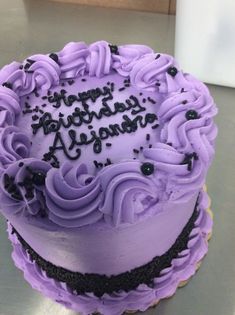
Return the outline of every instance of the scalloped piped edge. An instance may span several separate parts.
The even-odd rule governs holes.
[[[197,262],[196,263],[194,267],[195,267],[195,273],[192,275],[187,279],[183,281],[180,281],[178,285],[176,290],[171,296],[160,299],[155,300],[152,305],[149,306],[149,308],[153,308],[157,306],[162,300],[168,299],[172,297],[176,294],[178,288],[179,289],[185,287],[194,276],[199,269],[201,265],[203,260],[205,257],[207,253],[206,253],[202,259]],[[213,217],[214,217],[213,213],[211,209],[211,200],[209,196],[209,206],[206,210],[206,211],[212,220],[213,222]],[[212,229],[207,233],[206,238],[207,244],[208,244],[212,236]],[[143,312],[140,310],[126,310],[125,313],[128,314],[134,314],[138,312]],[[203,187],[203,191],[206,192],[207,192],[207,187],[205,184]]]
[[[140,311],[144,311],[158,304],[161,300],[172,297],[176,292],[177,288],[182,287],[187,284],[190,279],[196,272],[200,266],[202,260],[208,252],[208,242],[211,236],[212,228],[212,212],[210,208],[210,201],[204,187],[201,193],[201,197],[199,200],[199,215],[194,228],[190,234],[188,244],[188,248],[180,253],[177,258],[173,259],[170,267],[163,270],[158,277],[154,279],[155,287],[151,288],[141,285],[137,289],[126,293],[122,292],[109,295],[105,295],[99,299],[90,293],[85,295],[79,296],[73,295],[64,283],[61,283],[47,277],[43,271],[33,262],[31,261],[29,256],[24,250],[15,235],[11,235],[11,225],[8,226],[9,239],[11,240],[13,247],[12,257],[16,266],[23,271],[25,279],[32,287],[51,299],[60,303],[71,309],[84,315],[91,314],[118,315],[125,313],[134,313]]]

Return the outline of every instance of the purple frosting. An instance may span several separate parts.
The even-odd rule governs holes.
[[[183,153],[179,153],[176,149],[166,144],[160,143],[155,146],[155,149],[145,149],[144,153],[146,157],[155,161],[156,168],[158,171],[160,179],[161,177],[165,187],[164,192],[165,200],[169,200],[181,202],[188,200],[191,197],[203,186],[205,180],[206,170],[203,161],[199,160],[192,160],[192,168],[189,172],[187,164],[183,163],[185,156]]]
[[[190,153],[191,152],[195,151],[203,161],[208,164],[211,160],[214,154],[214,143],[217,133],[217,129],[213,122],[213,118],[217,112],[215,105],[211,96],[207,94],[203,94],[195,90],[191,90],[190,92],[180,93],[174,93],[171,95],[162,103],[158,113],[160,121],[163,126],[161,134],[161,141],[164,143],[169,143],[180,152]],[[199,119],[187,120],[185,116],[188,110],[195,110],[199,116]]]
[[[15,121],[15,118],[21,113],[21,109],[18,96],[15,92],[8,88],[1,86],[0,87],[0,127],[4,128],[10,125],[13,125]]]
[[[150,207],[158,203],[160,195],[162,193],[160,185],[154,182],[153,175],[148,177],[143,175],[140,170],[141,163],[137,161],[130,161],[128,162],[120,163],[104,168],[99,175],[101,182],[103,194],[103,200],[99,210],[104,213],[106,221],[116,226],[118,226],[123,223],[133,223],[136,221],[146,213]]]
[[[89,53],[86,59],[87,66],[87,70],[89,74],[89,76],[94,76],[101,77],[109,73],[111,68],[112,59],[111,58],[111,52],[108,43],[104,41],[101,41],[94,43],[89,46]]]
[[[172,296],[175,292],[181,281],[187,281],[190,277],[194,275],[197,269],[197,265],[207,253],[208,249],[208,238],[212,228],[212,219],[208,211],[209,203],[208,195],[204,192],[201,192],[199,200],[199,215],[195,223],[195,227],[190,234],[188,244],[186,249],[179,253],[177,257],[172,260],[170,267],[162,270],[159,276],[154,279],[154,286],[151,288],[144,284],[139,285],[137,289],[129,292],[122,291],[110,294],[104,294],[102,298],[98,298],[91,293],[83,295],[74,295],[70,288],[68,288],[66,284],[47,277],[46,273],[41,269],[32,261],[27,253],[20,244],[15,234],[11,235],[11,228],[9,224],[8,228],[9,236],[13,246],[13,252],[12,256],[16,266],[23,271],[25,279],[30,283],[33,288],[39,291],[46,296],[77,312],[87,315],[96,312],[106,315],[121,315],[127,310],[136,310],[145,311],[155,302],[168,297]]]
[[[60,169],[52,169],[48,172],[46,180],[46,191],[45,195],[46,199],[46,203],[49,210],[49,219],[60,226],[69,227],[78,227],[94,223],[101,219],[103,215],[98,209],[101,196],[100,178],[92,176],[87,173],[87,167],[83,164],[74,166],[68,162],[65,162]]]
[[[137,61],[138,60],[143,56],[146,54],[153,53],[152,49],[146,46],[142,45],[124,45],[118,47],[118,54],[114,54],[113,57],[113,67],[120,75],[125,76],[129,76],[129,75]]]
[[[13,126],[9,126],[5,128],[0,128],[0,168],[5,168],[9,165],[16,161],[29,157],[30,153],[30,149],[31,145],[30,140],[27,135],[22,132],[19,128]]]
[[[28,243],[48,260],[71,270],[112,275],[127,271],[148,262],[154,257],[167,251],[181,232],[193,211],[196,199],[204,183],[207,171],[212,161],[217,130],[213,120],[217,110],[206,86],[192,76],[183,72],[172,56],[156,53],[149,47],[141,45],[124,45],[118,47],[103,41],[87,45],[82,42],[69,43],[59,52],[46,55],[33,55],[20,63],[14,62],[4,67],[0,72],[0,192],[1,212],[19,231]],[[88,314],[99,312],[105,315],[119,315],[127,309],[136,310],[146,310],[153,301],[172,295],[180,282],[185,280],[195,273],[195,265],[207,252],[207,236],[211,229],[212,222],[207,212],[208,200],[206,193],[201,192],[199,197],[200,213],[189,240],[187,249],[171,262],[171,266],[163,271],[155,280],[153,289],[143,284],[131,292],[117,292],[98,299],[92,293],[76,296],[65,285],[47,277],[30,259],[14,237],[10,235],[14,248],[13,257],[17,266],[24,271],[25,278],[38,290],[69,308]],[[98,111],[103,104],[97,95],[101,94],[111,107],[118,102],[131,106],[131,110],[119,111],[114,115],[93,119],[90,128],[84,124],[75,129],[85,143],[88,128],[91,136],[96,131],[115,123],[126,127],[127,132],[103,142],[100,154],[91,149],[92,145],[80,145],[81,153],[77,161],[72,153],[77,141],[74,130],[69,133],[61,131],[64,141],[57,146],[59,152],[64,155],[59,169],[52,168],[49,162],[41,161],[46,146],[50,154],[53,129],[46,135],[40,130],[32,136],[31,124],[37,124],[45,111],[55,119],[73,114],[75,106],[84,106],[85,103],[59,104],[59,108],[48,99],[65,88],[65,97],[83,91],[82,97],[90,97],[87,106]],[[135,119],[137,114],[156,116],[155,126],[149,123],[145,129],[134,130],[135,122],[127,128],[128,123],[123,121],[124,117]],[[142,165],[149,162],[154,171],[149,174],[143,173]],[[103,162],[103,169],[95,168],[99,161]],[[135,105],[136,99],[140,102],[139,107]],[[68,149],[65,155],[63,145]],[[67,161],[71,152],[72,160]],[[41,105],[41,98],[45,104]]]
[[[31,215],[45,215],[44,185],[38,185],[33,183],[31,187],[30,186],[31,195],[27,196],[27,185],[21,185],[32,173],[28,170],[36,171],[41,173],[46,174],[50,168],[49,164],[40,160],[30,158],[28,159],[22,159],[20,163],[16,162],[10,165],[3,173],[1,177],[0,188],[0,197],[1,211],[7,218],[13,214],[27,217]],[[6,175],[14,180],[11,186],[16,186],[18,190],[14,189],[17,193],[18,197],[14,197],[11,193],[6,185]]]
[[[154,53],[151,48],[141,45],[126,45],[115,47],[104,41],[100,41],[89,45],[82,42],[68,44],[54,56],[37,54],[27,58],[22,64],[14,62],[0,70],[0,83],[7,83],[4,87],[0,87],[0,126],[4,128],[3,135],[8,134],[7,141],[2,141],[2,146],[6,146],[1,156],[1,169],[5,168],[20,157],[24,158],[29,156],[29,143],[24,136],[10,136],[7,127],[16,124],[22,128],[26,125],[21,115],[21,106],[25,101],[25,96],[36,90],[42,91],[60,86],[61,80],[72,78],[77,79],[82,76],[97,77],[99,81],[103,77],[117,73],[119,77],[129,77],[132,91],[149,91],[160,100],[160,104],[156,103],[154,111],[158,116],[160,125],[158,135],[151,130],[151,139],[155,139],[149,148],[144,148],[142,156],[133,162],[127,161],[133,158],[129,153],[123,159],[119,157],[113,166],[108,166],[92,175],[86,174],[91,182],[80,182],[79,171],[85,177],[85,166],[65,163],[59,170],[52,169],[48,174],[45,186],[47,205],[50,220],[60,226],[67,227],[76,227],[95,223],[101,219],[108,223],[117,227],[121,224],[131,224],[140,220],[145,219],[148,209],[159,202],[176,201],[180,203],[190,199],[203,185],[208,168],[214,154],[214,143],[217,131],[213,118],[217,111],[214,103],[206,87],[192,76],[182,72],[173,57],[166,54]],[[151,176],[147,177],[140,172],[140,167],[145,161],[154,164],[155,172]],[[30,151],[30,156],[37,159],[42,157],[36,154],[42,149],[39,144]],[[197,111],[197,119],[188,120],[186,115],[189,110]],[[78,182],[69,182],[74,168]],[[89,155],[86,163],[91,165],[93,157]],[[126,144],[127,151],[132,141],[130,137]],[[55,109],[51,106],[49,112]],[[191,154],[191,161],[187,160]],[[23,143],[20,148],[19,141]],[[115,83],[119,82],[117,78]]]
[[[61,72],[61,78],[66,78],[64,79],[73,78],[78,76],[82,76],[85,74],[86,66],[86,58],[89,52],[88,53],[88,48],[86,44],[82,42],[76,43],[78,42],[71,42],[66,45],[58,54],[60,64]]]

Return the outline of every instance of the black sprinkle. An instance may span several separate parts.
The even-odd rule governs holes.
[[[43,104],[40,106],[45,107],[47,106],[47,104]]]
[[[65,84],[64,81],[63,83],[62,81],[61,86],[63,86],[64,88]]]
[[[150,134],[146,134],[146,140],[149,141],[150,139]]]
[[[25,102],[25,106],[27,109],[31,108],[31,105],[29,103]]]
[[[188,103],[188,102],[189,101],[186,100],[182,101],[182,105],[183,103],[184,105]]]
[[[36,87],[33,91],[34,95],[37,97],[41,96],[39,94],[39,92],[38,94]]]
[[[93,126],[92,125],[88,125],[88,129],[93,129]]]
[[[149,148],[152,148],[152,144],[149,144]]]
[[[73,80],[68,80],[68,84],[71,85],[73,85],[75,81]]]
[[[144,97],[142,101],[144,103],[146,103],[146,99]]]
[[[110,88],[113,93],[114,90],[114,85],[113,81],[110,85]]]
[[[139,150],[135,149],[133,149],[133,152],[137,154],[139,153]]]
[[[150,97],[146,98],[149,99],[147,100],[153,104],[156,104],[155,100],[154,100]]]
[[[156,129],[159,125],[160,124],[154,124],[156,125],[152,126],[152,129]]]
[[[63,117],[64,115],[64,114],[60,112],[59,115],[59,117]]]
[[[156,86],[160,86],[161,84],[158,82],[155,83]]]
[[[138,94],[141,96],[144,94],[141,92]]]
[[[153,164],[149,162],[146,162],[142,164],[141,167],[141,171],[145,176],[149,176],[149,175],[153,174],[154,170],[154,166]]]
[[[13,87],[11,83],[9,82],[5,82],[1,85],[9,89],[12,89]]]
[[[19,163],[19,167],[22,167],[24,164],[25,163],[21,162]]]
[[[121,87],[123,88],[119,88],[118,92],[119,90],[120,92],[125,90],[125,87]]]
[[[119,55],[118,48],[118,47],[119,46],[115,45],[110,44],[109,47],[112,54],[114,54]]]
[[[52,53],[48,56],[53,60],[58,64],[59,64],[59,58],[57,54],[53,53]]]
[[[190,110],[186,112],[185,116],[187,120],[192,120],[200,118],[199,117],[198,113],[194,110]]]
[[[44,100],[48,98],[47,96],[43,96],[42,99]]]
[[[178,72],[177,68],[175,67],[170,67],[169,69],[168,67],[167,73],[173,77],[175,77]]]
[[[27,110],[23,110],[22,113],[25,114],[31,113],[34,112],[30,109],[25,109]]]
[[[143,146],[140,146],[140,151],[142,151],[143,150]]]
[[[39,116],[35,114],[35,115],[32,116],[32,120],[35,121],[39,119]]]
[[[39,171],[38,172],[34,172],[33,174],[32,181],[35,185],[39,185],[40,186],[45,184],[45,180],[46,176],[43,172]]]
[[[86,79],[84,78],[81,79],[82,82],[86,82]]]
[[[159,54],[157,54],[155,58],[156,59],[160,58],[161,55]]]
[[[112,145],[112,143],[106,143],[107,148],[108,147],[111,147]]]

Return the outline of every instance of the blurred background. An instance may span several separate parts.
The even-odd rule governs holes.
[[[0,68],[14,60],[20,61],[33,54],[55,52],[61,49],[69,41],[84,41],[88,43],[102,39],[114,44],[138,43],[148,45],[156,51],[175,55],[184,71],[189,72],[206,82],[219,109],[219,113],[216,119],[219,129],[216,156],[207,180],[208,191],[212,199],[212,208],[215,215],[214,234],[210,243],[210,250],[197,275],[184,289],[179,290],[171,300],[161,302],[157,308],[148,310],[145,315],[235,315],[235,234],[234,230],[235,218],[235,113],[235,0],[177,0],[139,0],[0,0]],[[74,313],[52,302],[31,289],[24,280],[22,275],[13,265],[11,258],[11,245],[7,240],[6,223],[0,216],[0,315],[75,315]]]

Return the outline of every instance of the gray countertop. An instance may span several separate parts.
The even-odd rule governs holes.
[[[175,20],[173,16],[109,9],[105,9],[62,4],[45,1],[0,0],[0,67],[16,59],[21,60],[31,54],[40,52],[44,53],[51,52],[61,49],[66,42],[83,40],[89,43],[96,40],[103,39],[116,44],[127,43],[141,43],[149,45],[157,51],[173,54],[174,42],[174,28]],[[148,310],[145,315],[235,315],[235,309],[235,213],[235,89],[215,86],[208,86],[219,108],[217,119],[219,130],[217,145],[216,157],[208,175],[207,184],[212,201],[212,208],[215,215],[214,232],[209,248],[209,252],[197,274],[184,289],[179,289],[174,297],[159,304],[157,308]],[[0,217],[0,315],[75,315],[75,313],[64,308],[45,298],[31,288],[24,280],[21,272],[15,268],[11,259],[11,247],[5,231],[6,227],[4,219]]]

